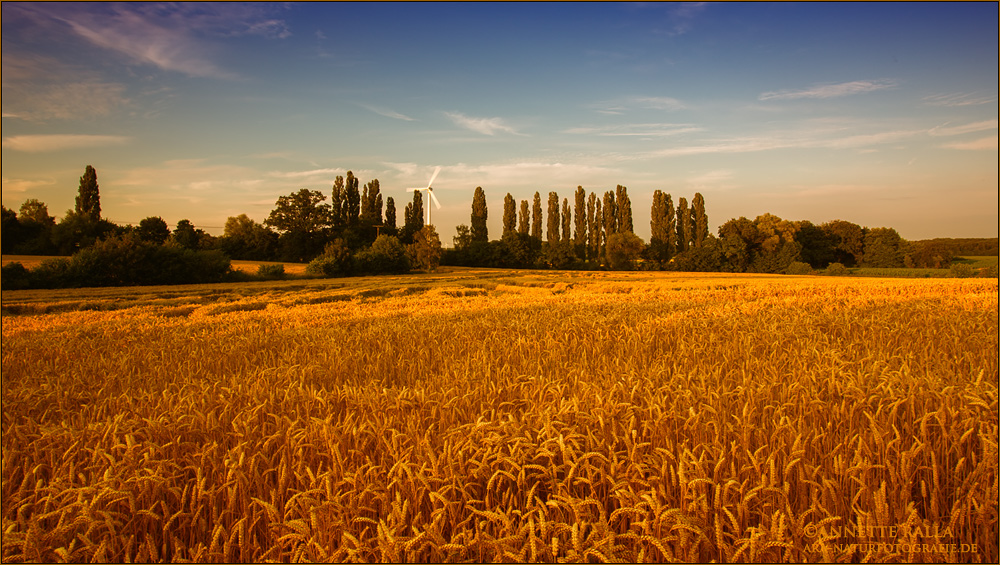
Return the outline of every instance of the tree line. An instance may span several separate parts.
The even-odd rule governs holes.
[[[147,217],[136,225],[118,225],[102,217],[96,170],[88,165],[81,179],[75,205],[57,224],[44,203],[30,198],[16,212],[2,207],[2,250],[4,254],[71,255],[72,259],[46,264],[37,277],[48,276],[50,286],[199,282],[234,277],[228,259],[309,263],[307,273],[323,276],[404,272],[412,268],[433,269],[439,264],[518,268],[710,271],[772,273],[803,273],[818,269],[857,267],[948,267],[959,251],[997,254],[997,239],[927,240],[907,243],[892,227],[867,228],[842,219],[820,224],[786,220],[770,214],[732,219],[719,226],[717,236],[709,231],[705,198],[698,192],[689,200],[656,190],[650,208],[650,242],[644,243],[634,232],[631,200],[625,185],[599,194],[578,186],[571,202],[554,191],[547,194],[544,218],[541,193],[519,203],[509,192],[504,196],[501,237],[491,241],[487,228],[488,208],[485,190],[475,187],[469,224],[457,225],[453,249],[443,250],[434,226],[425,226],[422,194],[416,190],[404,209],[402,225],[398,225],[394,197],[383,197],[378,178],[363,185],[351,171],[335,178],[328,201],[325,192],[305,188],[279,198],[262,224],[243,214],[226,219],[223,236],[214,237],[182,218],[172,231],[160,216]],[[98,265],[102,263],[124,266],[132,260],[131,274],[114,274]],[[17,278],[20,271],[5,268],[4,279]],[[281,276],[279,271],[262,268],[261,275]],[[200,268],[211,275],[193,275]]]

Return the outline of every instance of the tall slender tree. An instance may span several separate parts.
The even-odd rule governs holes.
[[[693,233],[691,238],[693,247],[698,248],[703,246],[709,235],[708,222],[704,198],[700,193],[696,193],[692,201],[692,205],[691,210]]]
[[[559,206],[559,199],[556,192],[549,192],[547,212],[547,240],[550,244],[559,242],[560,217]]]
[[[529,234],[530,219],[529,206],[527,199],[520,202],[520,208],[519,219],[518,232],[522,234]]]
[[[364,185],[361,201],[361,221],[365,224],[371,226],[382,224],[382,214],[383,202],[378,179],[374,179]]]
[[[341,231],[346,225],[344,177],[339,175],[335,179],[332,189],[331,202],[331,225],[335,231]]]
[[[84,175],[80,177],[79,194],[76,199],[76,213],[87,217],[95,222],[101,220],[101,212],[99,188],[96,171],[92,166],[88,165],[85,170]]]
[[[617,210],[614,192],[609,191],[604,193],[603,204],[603,219],[604,237],[605,241],[612,235],[618,232],[617,217]]]
[[[534,195],[532,209],[532,213],[531,236],[539,242],[542,242],[542,211],[540,193],[536,191]]]
[[[345,218],[348,225],[352,227],[358,225],[360,214],[360,204],[361,198],[359,188],[359,179],[355,177],[352,171],[348,171],[346,176],[345,185],[345,195],[344,202]]]
[[[602,199],[597,197],[596,193],[591,193],[595,200],[595,220],[591,230],[594,234],[595,252],[593,259],[599,261],[604,254],[604,249],[603,245],[606,240],[606,234],[604,231],[604,219],[602,205]]]
[[[588,195],[587,204],[587,253],[586,258],[592,260],[597,257],[596,251],[598,246],[596,237],[599,237],[598,231],[595,224],[596,206],[596,195],[592,192]]]
[[[394,235],[397,229],[396,220],[396,211],[394,199],[391,196],[386,198],[385,207],[385,219],[384,223],[386,231],[389,235]]]
[[[509,193],[507,193],[504,200],[504,206],[503,225],[502,236],[505,236],[510,233],[515,233],[517,221],[517,203],[513,196]]]
[[[574,244],[578,257],[582,259],[586,257],[587,233],[587,226],[586,193],[582,186],[578,186],[575,194],[574,217],[574,232],[573,236]]]
[[[488,212],[485,193],[482,187],[476,187],[472,204],[471,225],[471,235],[473,241],[488,242],[487,219]]]
[[[617,231],[621,233],[634,233],[633,227],[631,203],[627,192],[627,188],[621,185],[617,185],[616,191]]]
[[[683,252],[688,250],[690,246],[691,236],[693,231],[690,214],[686,198],[680,197],[678,202],[678,206],[676,211],[677,225],[677,244],[678,252]]]
[[[666,238],[666,211],[665,194],[660,190],[654,190],[650,214],[650,245],[655,248],[659,248],[665,244]]]
[[[671,194],[666,194],[664,202],[665,210],[666,256],[667,261],[676,254],[678,249],[677,246],[677,225],[674,206]]]
[[[574,241],[571,237],[571,232],[572,220],[570,207],[567,198],[563,198],[562,213],[561,217],[562,227],[561,241],[568,243]]]

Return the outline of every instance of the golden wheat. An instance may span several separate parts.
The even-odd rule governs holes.
[[[146,297],[115,307],[114,296],[25,295],[24,315],[3,317],[2,561],[638,561],[998,561],[998,296],[996,280],[888,280],[614,273],[516,273],[500,271],[405,277],[337,283],[174,289],[169,300]],[[4,293],[4,307],[17,304],[17,293]]]

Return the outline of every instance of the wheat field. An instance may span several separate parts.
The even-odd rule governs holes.
[[[457,273],[306,283],[83,292],[3,293],[2,364],[2,561],[665,562],[998,562],[998,288],[996,279],[901,280],[707,274],[462,271]]]

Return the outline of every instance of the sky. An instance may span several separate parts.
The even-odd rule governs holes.
[[[505,194],[527,201],[538,191],[545,206],[550,190],[571,201],[577,185],[600,195],[620,184],[629,188],[636,234],[648,241],[650,208],[655,189],[689,201],[699,191],[705,199],[712,233],[730,218],[771,213],[789,220],[846,220],[870,227],[893,227],[906,239],[998,236],[998,3],[430,3],[178,3],[2,3],[2,204],[16,211],[27,198],[41,199],[56,218],[72,208],[87,164],[97,169],[103,217],[124,225],[159,215],[173,228],[183,218],[218,236],[228,217],[244,213],[263,223],[279,197],[306,188],[329,195],[335,178],[351,169],[363,184],[377,177],[384,197],[394,197],[399,224],[412,187],[425,186],[436,166],[442,169],[433,186],[442,208],[433,210],[433,222],[447,245],[459,224],[469,224],[474,189],[483,186],[489,207],[489,235],[499,239]]]

